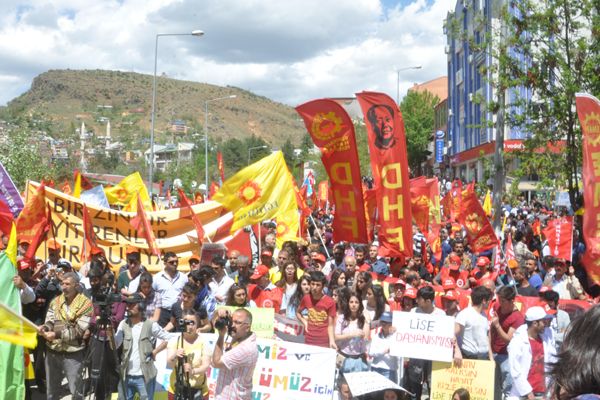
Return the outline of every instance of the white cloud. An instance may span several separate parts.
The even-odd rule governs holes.
[[[401,93],[415,82],[421,82],[446,74],[446,59],[443,49],[442,21],[452,4],[447,0],[417,0],[404,6],[387,9],[377,0],[138,0],[107,1],[85,0],[39,0],[28,3],[11,0],[4,0],[0,6],[0,103],[4,104],[27,89],[35,76],[49,69],[120,69],[152,74],[155,35],[159,33],[184,32],[202,28],[206,34],[202,37],[160,37],[158,71],[173,77],[220,85],[237,86],[291,105],[321,97],[352,96],[355,92],[366,89],[384,91],[396,97],[396,68],[422,64],[422,70],[401,71]]]

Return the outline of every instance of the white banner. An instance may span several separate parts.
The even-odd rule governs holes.
[[[331,400],[335,386],[335,370],[336,352],[332,349],[313,346],[303,344],[257,338],[257,344],[259,355],[253,378],[253,399],[268,400],[282,399],[291,400]],[[158,371],[157,382],[167,388],[171,370],[166,368],[166,351],[159,353],[156,363]],[[214,391],[218,375],[218,369],[212,369],[207,370],[210,399],[214,399]],[[211,354],[217,337],[216,334],[203,334],[208,350]]]
[[[393,336],[397,344],[391,348],[390,354],[395,356],[430,360],[451,362],[453,358],[454,334],[454,320],[452,317],[410,312],[401,312],[395,311],[393,314],[393,326],[397,329]]]

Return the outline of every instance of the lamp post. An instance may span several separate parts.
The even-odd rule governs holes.
[[[261,145],[263,146],[258,146],[249,148],[248,151],[248,160],[247,164],[248,166],[250,162],[250,158],[251,150],[260,149],[265,149],[269,147],[266,145]]]
[[[413,69],[415,70],[420,69],[423,67],[420,65],[415,65],[417,66],[413,66],[396,69],[397,77],[397,103],[399,106],[399,90],[400,76],[400,72]]]
[[[205,150],[205,175],[206,195],[208,192],[208,187],[209,189],[208,182],[208,104],[216,101],[228,99],[233,99],[237,97],[236,95],[231,95],[229,96],[221,97],[208,100],[205,101],[205,121],[204,128]]]
[[[153,80],[152,101],[151,120],[150,143],[149,177],[150,193],[150,197],[152,197],[153,188],[154,146],[154,131],[155,121],[156,99],[156,89],[157,67],[158,45],[159,37],[166,36],[195,36],[199,37],[204,35],[203,30],[195,30],[189,33],[162,33],[156,34],[155,43],[154,66]]]

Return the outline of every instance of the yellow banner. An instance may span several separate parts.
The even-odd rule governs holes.
[[[244,308],[249,311],[252,315],[252,331],[260,338],[273,339],[274,335],[274,308],[244,307],[237,307],[227,306],[223,307],[231,311],[232,312],[239,308]]]
[[[142,256],[142,264],[153,273],[162,270],[162,263],[158,258],[150,253],[146,241],[130,224],[130,220],[137,215],[133,212],[125,212],[86,204],[91,218],[99,247],[104,249],[109,263],[113,266],[119,266],[124,263],[126,246],[134,246],[140,249]],[[62,246],[61,256],[69,261],[78,269],[81,265],[81,249],[83,238],[83,203],[80,199],[46,187],[45,194],[45,203],[50,205],[52,218],[52,228],[47,237],[56,239]],[[200,253],[196,231],[191,219],[184,217],[187,213],[178,208],[154,212],[147,212],[158,246],[163,254],[168,251],[173,251],[185,260],[192,255],[192,251]],[[203,224],[207,237],[214,242],[228,236],[233,217],[216,201],[191,206],[194,212]],[[29,182],[27,189],[28,195],[33,195],[40,184]],[[47,259],[46,248],[43,243],[38,250],[37,257]]]
[[[13,344],[22,346],[33,349],[37,344],[37,330],[34,324],[28,320],[13,311],[0,302],[0,341],[5,341]]]
[[[456,389],[463,388],[469,391],[471,400],[488,400],[494,398],[494,380],[495,362],[487,360],[471,360],[463,359],[461,368],[454,367],[453,364],[434,361],[432,365],[432,378],[431,399],[442,400],[452,400],[452,395]]]

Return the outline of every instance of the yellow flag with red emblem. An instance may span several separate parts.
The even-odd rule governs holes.
[[[112,187],[104,189],[109,204],[114,205],[127,206],[131,208],[126,211],[136,212],[137,204],[137,200],[134,194],[138,194],[146,211],[152,211],[152,204],[146,187],[139,172],[135,172],[122,180],[116,185]]]
[[[278,151],[243,169],[227,180],[212,199],[220,203],[235,215],[231,231],[232,233],[245,226],[255,224],[267,219],[276,218],[289,211],[297,212],[297,204],[294,191],[289,172],[282,153]]]

